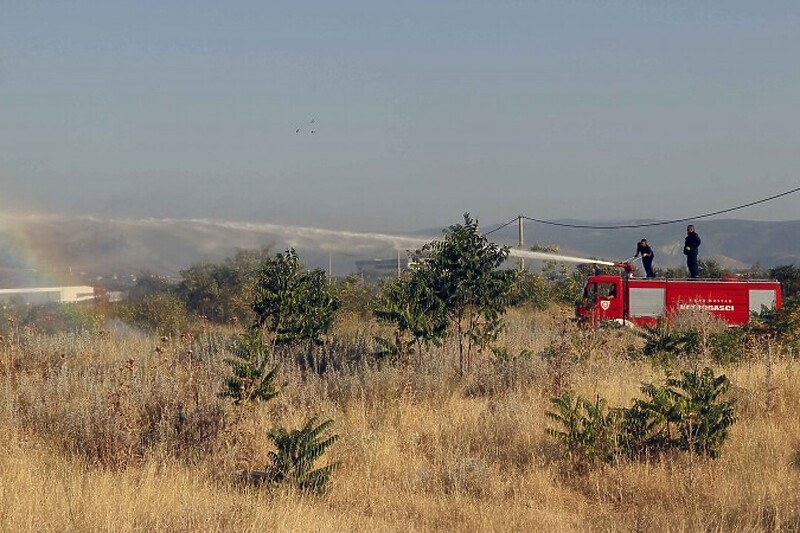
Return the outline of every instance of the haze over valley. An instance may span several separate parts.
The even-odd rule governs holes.
[[[275,252],[296,248],[306,266],[331,270],[334,275],[343,276],[358,270],[357,261],[391,260],[442,236],[442,228],[430,228],[408,233],[377,233],[229,220],[204,219],[106,218],[83,216],[30,214],[0,217],[0,282],[4,286],[75,282],[103,285],[147,271],[169,277],[177,276],[180,271],[200,262],[219,262],[241,250],[267,248]],[[800,244],[793,236],[800,232],[800,221],[768,222],[737,220],[705,220],[697,223],[702,239],[701,258],[712,258],[725,268],[740,270],[758,264],[763,268],[800,263]],[[640,238],[647,237],[656,253],[656,267],[673,267],[685,264],[681,250],[684,228],[681,224],[614,231],[570,229],[525,222],[525,250],[534,245],[557,245],[558,253],[616,261],[631,257]],[[516,222],[489,235],[496,242],[516,247],[518,237]],[[489,232],[500,224],[481,224]],[[528,267],[535,269],[541,266],[534,261],[528,261]]]

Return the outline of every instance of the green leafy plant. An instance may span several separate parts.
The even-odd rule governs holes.
[[[715,458],[719,456],[722,443],[727,437],[729,428],[735,421],[735,399],[720,399],[730,389],[730,382],[725,375],[715,376],[712,370],[707,367],[700,371],[696,370],[683,372],[680,378],[669,378],[666,382],[666,393],[673,402],[674,408],[665,413],[667,420],[675,423],[678,429],[678,437],[677,444],[680,448]]]
[[[375,314],[379,320],[395,324],[396,328],[394,339],[375,337],[380,349],[377,356],[394,358],[410,355],[432,344],[440,347],[442,339],[446,334],[448,322],[443,303],[432,291],[432,282],[427,277],[431,272],[427,269],[415,269],[407,272],[401,277],[386,284],[383,288]]]
[[[268,436],[277,449],[269,453],[271,465],[263,471],[254,471],[246,473],[246,477],[255,482],[273,484],[288,484],[302,491],[321,493],[326,491],[331,475],[341,466],[337,461],[315,469],[315,464],[338,439],[338,435],[323,435],[334,422],[330,419],[317,425],[317,417],[312,417],[301,429],[291,430],[276,428],[269,431]]]
[[[678,331],[670,328],[663,323],[656,326],[645,326],[641,329],[634,330],[636,334],[645,341],[643,352],[646,356],[682,356],[698,351],[700,346],[700,341],[698,333],[692,330],[684,331]]]
[[[270,368],[271,354],[270,347],[264,343],[260,332],[254,328],[239,336],[230,348],[234,356],[223,361],[232,368],[232,375],[226,380],[226,386],[221,395],[227,397],[233,398],[237,404],[250,401],[268,401],[279,394],[280,389],[275,382],[278,370],[277,366]]]
[[[779,309],[762,307],[761,313],[751,315],[751,321],[746,327],[746,331],[751,337],[768,335],[779,339],[784,346],[796,348],[800,345],[800,296],[796,295],[784,299],[783,308]]]
[[[320,337],[329,331],[333,323],[339,303],[323,271],[318,269],[308,271],[304,270],[295,251],[291,249],[284,253],[280,253],[265,262],[260,273],[255,289],[253,308],[257,316],[256,325],[273,335],[277,344],[302,341],[318,341]]]
[[[732,275],[731,271],[722,267],[717,260],[713,258],[707,259],[699,259],[698,262],[699,274],[701,278],[718,279],[723,277]]]
[[[493,347],[492,352],[489,358],[489,362],[494,371],[506,387],[514,386],[523,381],[525,378],[523,369],[528,365],[533,358],[533,352],[529,350],[523,349],[517,353],[511,352],[508,348],[502,347]]]
[[[553,292],[544,274],[540,273],[534,273],[524,270],[516,273],[510,293],[509,302],[515,306],[528,306],[534,309],[542,310],[547,308],[553,302]]]
[[[719,456],[722,444],[727,437],[729,428],[735,421],[735,399],[721,399],[731,386],[726,375],[715,376],[712,370],[707,367],[702,370],[683,371],[680,377],[667,379],[664,387],[646,383],[640,388],[646,398],[636,400],[631,409],[626,410],[622,431],[628,454],[657,453],[669,448],[676,448],[715,458]]]
[[[125,303],[121,308],[120,313],[123,319],[129,322],[160,335],[171,336],[177,336],[188,328],[188,318],[185,307],[179,298],[170,293],[162,292],[146,295],[134,301]]]
[[[617,450],[615,438],[617,414],[613,411],[608,410],[606,400],[598,396],[592,402],[572,392],[568,392],[559,397],[550,399],[556,410],[546,412],[547,417],[560,424],[562,429],[548,428],[547,432],[557,438],[567,449],[570,455],[578,464],[587,465],[598,461],[603,462],[612,462]]]
[[[431,294],[441,301],[458,344],[459,354],[459,369],[462,375],[470,369],[474,350],[480,352],[496,339],[503,326],[502,318],[509,303],[509,295],[515,272],[500,268],[508,256],[509,249],[490,242],[479,232],[478,221],[473,219],[466,212],[463,224],[454,225],[445,231],[444,240],[431,242],[415,253],[415,258],[421,262],[417,267],[425,273],[424,277],[430,284]]]
[[[549,428],[547,432],[556,437],[566,448],[572,458],[581,466],[599,462],[611,463],[621,454],[635,459],[653,456],[670,449],[677,449],[714,458],[718,458],[731,425],[735,422],[735,399],[723,399],[731,384],[725,375],[715,376],[712,370],[706,367],[702,370],[684,371],[680,377],[667,379],[664,385],[646,384],[640,388],[645,398],[635,400],[630,408],[608,409],[606,401],[599,396],[592,402],[571,392],[550,400],[556,409],[545,414],[560,425],[558,429]]]
[[[269,259],[269,250],[265,248],[260,250],[239,250],[233,258],[227,258],[221,263],[200,263],[180,272],[182,278],[175,288],[175,292],[183,301],[187,309],[216,323],[226,323],[233,319],[246,323],[252,320],[252,310],[253,290],[263,263]]]
[[[723,364],[739,362],[747,356],[747,352],[745,348],[745,343],[747,339],[747,332],[741,328],[728,328],[722,331],[711,333],[708,338],[708,343],[712,360],[717,363]]]
[[[277,346],[301,346],[305,348],[305,355],[299,362],[319,373],[324,372],[325,366],[315,354],[315,347],[322,343],[322,337],[329,332],[334,322],[340,303],[324,272],[318,269],[307,271],[303,268],[295,251],[291,249],[284,253],[280,253],[264,262],[254,289],[253,309],[256,315],[255,326],[271,339],[273,350]]]

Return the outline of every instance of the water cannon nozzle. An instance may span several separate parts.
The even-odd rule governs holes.
[[[632,264],[626,261],[622,261],[624,262],[618,262],[614,263],[614,266],[623,270],[626,272],[630,273],[634,272],[634,268]]]

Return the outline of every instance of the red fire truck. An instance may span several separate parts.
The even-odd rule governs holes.
[[[648,279],[632,278],[630,274],[633,269],[627,262],[616,265],[623,270],[622,275],[604,274],[591,276],[584,287],[582,299],[576,310],[576,317],[594,322],[603,321],[629,322],[639,326],[656,324],[661,317],[668,319],[672,316],[685,310],[703,310],[726,321],[730,325],[746,324],[753,312],[760,312],[763,306],[770,308],[781,308],[781,286],[778,281],[762,281],[746,280],[735,277],[719,279]]]

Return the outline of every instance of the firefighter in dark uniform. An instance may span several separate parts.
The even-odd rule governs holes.
[[[648,243],[647,239],[642,239],[637,245],[637,249],[634,257],[638,257],[641,255],[642,259],[642,263],[646,273],[646,278],[654,278],[655,276],[652,267],[652,263],[654,258],[654,254]]]
[[[693,225],[689,225],[687,228],[687,234],[685,241],[684,253],[687,257],[687,266],[691,278],[699,278],[698,259],[698,249],[701,244],[701,240]]]

